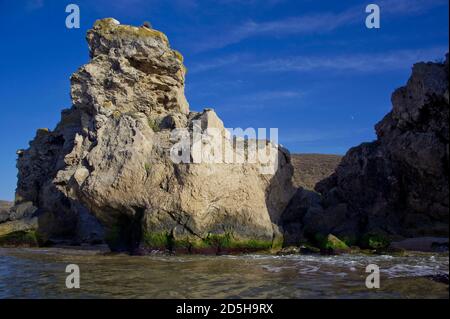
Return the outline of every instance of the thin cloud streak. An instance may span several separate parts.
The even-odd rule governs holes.
[[[217,106],[223,111],[227,111],[231,110],[235,111],[237,107],[240,109],[261,109],[277,107],[277,108],[288,107],[292,107],[292,101],[298,101],[304,97],[305,93],[303,92],[291,90],[268,90],[244,95],[240,95],[235,98],[228,99],[225,103]],[[273,103],[275,101],[278,103]]]
[[[317,14],[299,17],[288,18],[283,20],[259,23],[254,21],[249,21],[231,30],[227,33],[223,34],[219,37],[210,37],[206,40],[198,42],[199,44],[194,50],[198,52],[206,51],[212,49],[220,49],[232,44],[238,43],[250,37],[265,35],[277,36],[295,34],[309,34],[329,32],[354,20],[361,12],[353,10],[349,10],[339,14],[327,13]]]
[[[241,63],[249,58],[249,54],[234,54],[225,56],[213,59],[209,59],[208,61],[200,63],[196,63],[192,65],[188,65],[189,73],[194,74],[216,69],[226,66],[228,66],[236,64]]]
[[[242,96],[241,95],[240,100],[256,102],[261,102],[274,100],[285,99],[290,99],[302,97],[304,95],[302,92],[289,90],[284,90],[280,91],[264,91]]]
[[[26,8],[28,11],[32,11],[37,10],[43,7],[44,7],[44,0],[28,0],[26,4]]]
[[[415,63],[419,61],[426,61],[441,59],[448,50],[448,48],[439,47],[422,50],[400,50],[383,53],[365,54],[356,54],[332,56],[302,56],[269,60],[251,66],[266,72],[274,71],[278,72],[287,71],[306,72],[318,70],[341,71],[350,71],[364,73],[376,73],[395,70],[408,69]]]
[[[264,22],[247,21],[236,27],[230,28],[228,32],[208,36],[200,41],[196,41],[197,45],[193,49],[197,52],[201,52],[216,49],[220,49],[230,45],[238,43],[248,38],[259,36],[283,36],[295,34],[314,34],[327,33],[344,26],[359,23],[363,24],[365,17],[365,5],[359,5],[337,13],[329,12],[324,12],[305,15],[298,17],[291,17],[280,20]],[[378,2],[383,16],[398,16],[416,14],[421,14],[433,8],[447,4],[447,0],[387,0]]]
[[[410,69],[412,64],[422,61],[427,62],[442,59],[448,51],[448,47],[431,47],[433,48],[421,49],[396,50],[380,53],[361,53],[334,55],[330,56],[322,55],[314,55],[292,56],[274,59],[263,59],[259,57],[244,55],[234,55],[222,57],[204,64],[199,63],[193,67],[193,72],[198,73],[210,71],[216,69],[233,67],[233,69],[244,70],[251,70],[259,72],[309,72],[317,70],[341,72],[348,71],[363,73],[378,73],[380,72]],[[250,61],[261,61],[256,63]]]
[[[328,131],[320,130],[304,130],[292,131],[285,133],[282,131],[280,131],[279,136],[280,142],[285,143],[301,143],[303,144],[314,143],[322,141],[328,141],[332,140],[334,141],[365,133],[367,132],[374,131],[373,128],[357,128],[350,130],[349,129],[343,130]]]
[[[272,7],[277,5],[285,1],[286,0],[218,0],[217,2],[223,5],[232,5],[251,6],[255,6],[255,5],[259,6]]]

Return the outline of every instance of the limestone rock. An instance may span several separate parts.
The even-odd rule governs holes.
[[[37,228],[37,223],[38,221],[36,217],[32,217],[34,218],[26,218],[18,220],[3,222],[5,223],[0,223],[0,237],[10,234],[23,231],[34,230]]]
[[[36,216],[34,216],[36,209],[31,202],[24,202],[15,206],[10,202],[4,201],[0,201],[0,246],[19,245],[33,246],[37,245],[37,241],[35,237],[35,231],[38,226],[38,220]]]
[[[194,140],[196,127],[204,133],[198,142],[211,158],[222,150],[230,151],[233,157],[238,156],[240,151],[233,148],[233,138],[227,135],[223,123],[213,110],[207,109],[202,112],[190,112],[184,93],[185,69],[181,55],[170,47],[166,36],[160,32],[146,27],[125,26],[113,19],[104,19],[96,22],[87,35],[91,60],[71,76],[72,107],[62,112],[61,120],[53,131],[39,130],[27,150],[20,151],[18,161],[19,177],[16,195],[16,205],[31,201],[38,209],[40,235],[44,240],[67,239],[86,241],[106,240],[113,250],[134,250],[144,247],[154,248],[160,246],[190,250],[218,244],[222,248],[239,248],[247,245],[267,248],[279,240],[278,221],[294,190],[291,184],[292,168],[288,151],[269,142],[261,141],[272,152],[268,162],[223,163],[192,162],[199,154],[192,152],[189,163],[173,161],[171,150],[184,138]],[[218,139],[211,133],[213,128],[224,134]],[[271,175],[261,171],[267,167],[275,169]],[[248,156],[251,151],[241,151]]]
[[[10,209],[13,205],[13,203],[12,202],[4,201],[0,200],[0,223],[4,222],[8,220],[9,220],[10,213]]]
[[[16,205],[10,209],[10,211],[9,220],[14,221],[12,220],[17,220],[25,218],[30,218],[35,213],[37,209],[33,204],[32,202],[23,202],[17,205]]]

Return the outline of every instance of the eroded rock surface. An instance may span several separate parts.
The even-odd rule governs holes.
[[[288,151],[269,142],[261,141],[274,151],[269,163],[223,163],[219,164],[195,163],[195,155],[190,156],[194,163],[175,163],[170,156],[170,148],[179,141],[173,136],[173,129],[187,129],[190,138],[196,124],[203,130],[214,128],[225,132],[223,124],[213,110],[207,109],[202,112],[191,112],[184,95],[185,69],[182,56],[170,47],[165,35],[153,29],[121,25],[115,19],[104,19],[96,22],[87,35],[91,60],[71,76],[72,107],[62,112],[61,121],[54,130],[40,129],[28,149],[19,151],[18,167],[19,179],[16,194],[16,206],[29,201],[37,208],[38,231],[43,241],[64,239],[85,242],[107,241],[113,250],[135,250],[139,248],[171,248],[188,250],[203,249],[222,250],[240,248],[267,248],[280,243],[281,237],[277,225],[281,214],[293,193],[291,182],[292,168]],[[232,147],[233,139],[224,135],[222,148],[237,153]],[[262,166],[277,167],[272,174],[262,173]]]

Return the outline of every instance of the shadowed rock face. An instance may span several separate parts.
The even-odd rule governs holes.
[[[180,54],[171,49],[165,35],[149,28],[121,25],[114,19],[98,20],[87,35],[91,60],[71,76],[72,107],[62,112],[61,120],[54,131],[39,129],[28,150],[18,152],[19,179],[16,194],[16,205],[31,202],[37,209],[38,231],[44,240],[66,239],[80,242],[106,240],[113,250],[133,250],[144,247],[150,248],[201,249],[268,248],[280,238],[276,223],[293,193],[291,182],[292,168],[288,151],[268,143],[274,154],[268,165],[279,167],[274,174],[262,174],[260,163],[228,164],[176,164],[169,157],[169,148],[177,142],[171,136],[171,129],[187,128],[191,137],[195,119],[203,130],[213,128],[224,131],[223,123],[211,109],[200,112],[190,112],[184,94],[185,68]],[[223,148],[231,149],[232,139],[223,138]]]
[[[449,228],[449,108],[448,73],[448,54],[444,63],[419,63],[414,65],[411,76],[406,86],[397,89],[392,96],[393,109],[376,126],[377,140],[371,143],[364,143],[349,150],[333,174],[317,184],[315,188],[322,196],[306,191],[299,191],[283,215],[283,224],[293,242],[310,237],[318,233],[332,233],[353,242],[359,242],[364,235],[376,234],[389,237],[448,236]]]

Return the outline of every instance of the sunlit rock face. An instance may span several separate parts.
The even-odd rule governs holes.
[[[38,232],[44,241],[66,239],[81,242],[106,241],[113,250],[137,250],[141,248],[166,248],[190,251],[209,250],[214,252],[238,249],[254,249],[269,248],[282,242],[277,223],[293,192],[291,183],[292,169],[288,152],[274,143],[257,141],[257,145],[264,144],[271,155],[268,162],[242,163],[210,163],[202,161],[175,162],[170,150],[181,140],[174,130],[193,140],[195,128],[199,127],[204,134],[198,143],[212,145],[210,149],[231,151],[233,158],[242,151],[234,147],[234,139],[227,135],[222,122],[213,110],[206,109],[202,112],[191,112],[183,92],[186,72],[181,54],[170,48],[166,35],[153,29],[123,25],[113,19],[98,20],[87,34],[91,60],[71,76],[72,107],[62,112],[61,120],[54,131],[40,129],[28,150],[20,151],[18,160],[19,178],[16,194],[16,205],[30,201],[38,210],[34,213],[38,218]],[[218,140],[207,134],[210,128],[223,133]],[[263,170],[268,167],[272,168],[271,174]],[[196,153],[187,157],[195,161]]]

